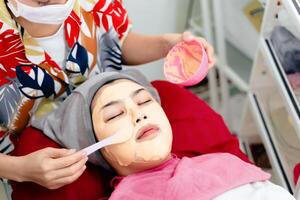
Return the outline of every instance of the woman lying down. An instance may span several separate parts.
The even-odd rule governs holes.
[[[117,176],[114,180],[114,190],[109,199],[115,200],[213,200],[291,200],[295,198],[282,188],[268,181],[270,175],[253,165],[245,162],[228,153],[213,153],[190,158],[186,157],[178,158],[171,154],[172,132],[170,124],[159,102],[159,98],[155,90],[140,72],[131,69],[118,72],[106,72],[88,80],[75,90],[57,110],[42,119],[36,119],[31,123],[36,127],[43,130],[45,134],[63,146],[70,148],[81,149],[116,134],[115,140],[122,143],[109,145],[90,155],[90,162],[115,172]]]

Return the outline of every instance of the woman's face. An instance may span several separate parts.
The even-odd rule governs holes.
[[[123,167],[139,169],[143,170],[143,166],[151,166],[151,162],[158,164],[167,159],[170,155],[172,140],[172,134],[171,127],[167,118],[159,103],[155,100],[149,92],[141,86],[129,80],[121,79],[106,85],[97,92],[91,105],[93,125],[97,139],[100,140],[111,136],[119,130],[126,126],[125,131],[130,131],[131,135],[126,142],[112,145],[106,147],[101,150],[104,157],[114,168]]]

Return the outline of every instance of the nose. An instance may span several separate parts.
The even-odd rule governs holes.
[[[143,120],[147,119],[148,117],[144,114],[140,115],[139,114],[135,121],[136,124],[141,122]]]
[[[67,2],[69,0],[35,0],[36,2],[42,5],[47,5],[50,4],[48,5],[52,4],[50,5],[55,4],[63,4]]]
[[[131,117],[131,121],[133,124],[137,124],[143,121],[144,119],[145,121],[148,117],[143,111],[136,103],[132,101],[128,101],[127,103],[128,105],[128,109],[127,111],[130,117]]]

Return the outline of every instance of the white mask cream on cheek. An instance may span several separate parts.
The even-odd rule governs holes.
[[[109,147],[105,147],[104,150],[106,153],[110,158],[112,160],[118,163],[118,165],[125,167],[130,165],[135,159],[134,148],[135,145],[133,141],[132,140],[122,144],[113,145]]]
[[[122,141],[124,142],[119,142],[119,143],[104,147],[103,150],[110,158],[110,159],[115,161],[121,166],[127,166],[132,162],[133,158],[134,158],[132,153],[135,148],[135,134],[132,126],[129,120],[125,120],[127,121],[122,125],[123,135],[118,137],[123,137]],[[113,136],[108,136],[111,137]]]
[[[97,150],[98,150],[106,146],[108,146],[114,144],[123,143],[127,141],[131,138],[132,131],[127,131],[129,130],[127,126],[123,127],[110,136],[100,140],[100,141],[83,149],[83,151],[85,151],[87,155],[89,155]]]

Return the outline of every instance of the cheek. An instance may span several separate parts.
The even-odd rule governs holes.
[[[159,123],[158,124],[166,126],[170,126],[169,120],[168,119],[165,113],[161,107],[160,105],[152,105],[154,106],[150,106],[146,107],[144,111],[149,118],[149,120],[155,122],[155,121]]]
[[[159,124],[160,127],[163,135],[162,134],[162,139],[166,144],[172,143],[172,129],[169,121],[166,115],[161,107],[162,106],[157,106],[156,108],[152,108],[152,115],[150,116],[150,120],[151,122]]]
[[[118,123],[105,123],[101,115],[97,113],[93,113],[92,116],[93,128],[95,132],[96,136],[99,141],[112,135],[117,129]]]
[[[99,128],[96,133],[97,137],[98,140],[102,140],[113,135],[116,131],[117,132],[119,126],[115,124],[109,124],[109,125],[105,123],[99,123]]]
[[[108,161],[112,161],[117,163],[118,165],[123,166],[127,166],[134,162],[135,161],[136,147],[136,143],[132,140],[129,141],[121,144],[118,144],[105,147],[102,151],[102,152],[105,151],[105,156]],[[113,166],[113,163],[109,163],[112,164]]]
[[[103,130],[104,124],[102,120],[100,115],[97,113],[92,113],[92,121],[93,127],[96,137],[99,140],[101,140],[106,137],[105,136]]]

